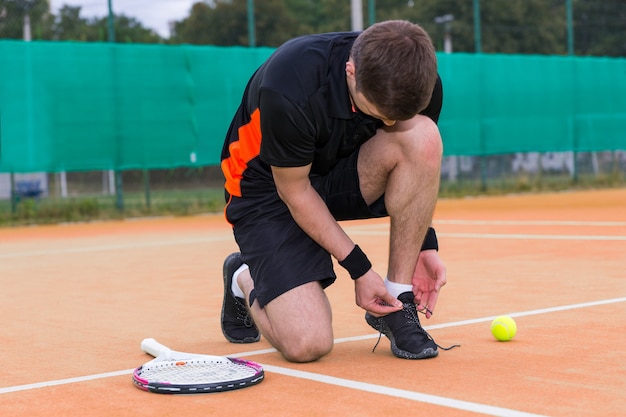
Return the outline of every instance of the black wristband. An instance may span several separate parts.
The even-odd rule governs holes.
[[[431,250],[433,249],[438,251],[439,247],[438,244],[438,240],[435,232],[435,228],[429,227],[421,248],[421,251],[427,250]]]
[[[342,261],[339,261],[339,265],[346,269],[350,275],[353,280],[355,280],[362,276],[371,269],[372,265],[367,257],[357,244],[355,246],[348,256]]]

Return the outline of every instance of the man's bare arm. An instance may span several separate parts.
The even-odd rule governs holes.
[[[272,171],[279,196],[284,201],[297,224],[313,239],[338,260],[344,260],[354,248],[355,244],[335,220],[322,199],[310,183],[309,176],[311,165],[302,167],[292,167],[286,168],[272,167]],[[359,306],[376,315],[383,315],[401,309],[401,303],[387,292],[380,276],[371,269],[355,281],[356,301]]]

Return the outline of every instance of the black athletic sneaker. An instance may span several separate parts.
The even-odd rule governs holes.
[[[243,263],[240,253],[233,253],[226,258],[223,268],[224,294],[221,316],[221,323],[222,331],[227,340],[233,343],[253,343],[260,340],[259,332],[245,304],[245,300],[241,298],[234,296],[231,289],[233,275]]]
[[[422,327],[419,320],[416,306],[414,300],[414,295],[411,291],[399,294],[398,298],[403,304],[403,309],[382,317],[376,317],[366,312],[365,318],[368,324],[376,330],[385,335],[391,341],[391,349],[394,355],[400,358],[411,359],[424,359],[438,356],[438,345],[434,342],[430,336]]]

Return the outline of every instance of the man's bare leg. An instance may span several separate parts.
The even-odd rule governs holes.
[[[369,205],[385,193],[385,203],[391,219],[390,242],[390,255],[388,277],[391,281],[410,285],[417,262],[423,239],[431,222],[438,191],[442,149],[441,139],[436,125],[426,117],[418,116],[408,121],[399,123],[394,127],[379,131],[376,136],[362,146],[359,154],[358,167],[362,193]],[[273,300],[262,309],[255,303],[249,309],[258,328],[263,335],[288,361],[305,362],[317,360],[331,351],[333,344],[332,317],[330,304],[319,283],[313,282],[293,289]],[[238,275],[238,283],[247,301],[254,285],[248,269]]]
[[[407,359],[426,359],[438,356],[438,347],[419,323],[416,301],[415,281],[417,268],[422,262],[421,247],[432,218],[438,194],[442,147],[440,135],[436,126],[429,118],[418,116],[381,131],[362,146],[359,155],[358,166],[361,189],[366,202],[372,203],[384,193],[386,207],[390,217],[390,246],[387,288],[394,288],[395,294],[403,304],[402,310],[378,318],[366,313],[366,323],[387,336],[391,343],[391,349],[395,356]],[[439,283],[443,281],[429,276],[428,280]],[[420,277],[420,283],[425,277]]]
[[[442,144],[437,125],[427,117],[418,115],[412,119],[400,122],[389,128],[381,129],[376,136],[362,146],[359,154],[358,169],[362,193],[367,203],[371,204],[384,193],[386,207],[390,217],[390,248],[388,272],[388,280],[409,285],[415,271],[422,243],[432,219],[438,195],[442,154]]]
[[[327,354],[331,351],[334,340],[332,326],[332,316],[330,304],[319,282],[312,282],[295,288],[283,294],[270,302],[261,309],[257,301],[248,307],[256,325],[261,333],[288,361],[297,362],[308,362],[316,360]],[[238,283],[248,301],[254,285],[248,269],[238,275]]]

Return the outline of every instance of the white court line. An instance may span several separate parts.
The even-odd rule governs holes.
[[[504,314],[514,317],[521,317],[558,312],[597,306],[626,302],[626,297],[620,297],[611,299],[582,303],[532,310],[520,312],[503,313],[497,315],[459,321],[426,326],[422,326],[427,330],[442,329],[444,328],[455,327],[493,321],[492,320],[501,315]],[[366,335],[337,339],[335,339],[335,343],[358,341],[367,339],[378,338],[379,334],[369,334],[371,335]]]
[[[550,226],[599,227],[622,227],[626,226],[626,221],[602,221],[550,220],[480,220],[458,219],[434,219],[433,222],[436,226],[437,224],[456,225],[488,225],[499,226],[503,225],[512,226]],[[388,224],[374,224],[370,225],[350,226],[355,229],[366,229],[388,227]]]
[[[129,244],[105,245],[98,246],[57,249],[30,251],[0,254],[0,259],[4,259],[24,257],[29,257],[47,255],[54,255],[68,253],[83,253],[103,251],[111,251],[146,248],[151,247],[157,247],[183,245],[202,243],[210,243],[230,240],[234,242],[234,239],[230,233],[229,235],[190,239],[174,240],[154,241]]]
[[[437,232],[438,237],[469,239],[492,239],[515,240],[560,240],[583,241],[626,241],[626,236],[614,235],[568,235],[560,234],[556,235],[546,234],[477,233],[469,233]],[[439,221],[435,220],[434,223],[444,223],[458,225],[467,225],[471,224],[482,225],[559,225],[582,226],[626,226],[626,222],[588,222],[566,221],[483,221],[459,220],[447,220]],[[377,224],[373,225],[356,226],[345,229],[350,235],[358,235],[387,236],[389,233],[389,224]]]
[[[157,241],[143,242],[139,243],[56,249],[19,252],[0,254],[0,259],[5,259],[74,253],[83,253],[103,251],[111,251],[194,244],[203,243],[211,243],[223,241],[235,241],[231,233],[220,235],[213,235],[203,238]],[[606,235],[558,235],[536,234],[495,234],[473,233],[450,233],[440,232],[437,236],[451,238],[478,239],[509,239],[532,240],[561,240],[584,241],[626,241],[626,236]],[[584,225],[607,226],[626,225],[626,222],[571,222],[567,221],[559,222],[544,221],[530,222],[469,221],[463,220],[435,221],[435,223],[447,222],[451,224],[510,224],[565,225]],[[375,224],[377,225],[353,226],[345,227],[346,232],[352,235],[361,235],[384,236],[388,235],[388,224]]]
[[[466,225],[500,225],[523,226],[533,225],[544,226],[570,226],[611,227],[626,226],[626,222],[620,221],[566,221],[544,220],[531,220],[527,221],[505,220],[480,220],[444,219],[434,220],[434,224]]]
[[[560,240],[583,241],[626,241],[626,236],[610,235],[559,235],[537,234],[499,234],[477,233],[459,233],[437,232],[438,237],[465,239],[491,239],[514,240]],[[388,230],[381,231],[369,230],[354,230],[349,233],[352,235],[388,236]]]
[[[480,413],[484,415],[507,417],[543,417],[543,415],[517,411],[512,409],[503,408],[438,396],[373,384],[302,371],[269,365],[262,365],[266,370],[287,376],[294,377],[356,390],[395,397],[407,400],[411,400],[471,412]]]
[[[626,236],[606,235],[556,235],[534,234],[510,234],[460,233],[438,233],[439,236],[451,238],[487,239],[508,239],[531,240],[560,240],[583,241],[626,241]]]
[[[268,371],[289,376],[352,389],[432,404],[445,407],[495,416],[510,417],[541,417],[541,415],[523,412],[471,402],[456,400],[452,398],[438,396],[373,384],[302,371],[270,365],[262,365]],[[0,394],[16,392],[112,377],[132,374],[133,369],[118,371],[65,379],[1,388]],[[618,303],[626,301],[626,297],[616,298],[526,311],[510,313],[511,317],[518,317],[550,313]],[[428,330],[460,326],[492,321],[496,316],[478,318],[424,327]],[[274,348],[244,352],[226,356],[245,357],[276,352]],[[351,342],[379,337],[378,333],[360,336],[336,339],[335,343]]]
[[[49,381],[22,385],[10,387],[0,388],[0,394],[16,392],[61,385],[100,379],[112,377],[133,374],[134,368],[125,370],[103,373],[90,375],[86,376],[69,378],[58,380]]]

